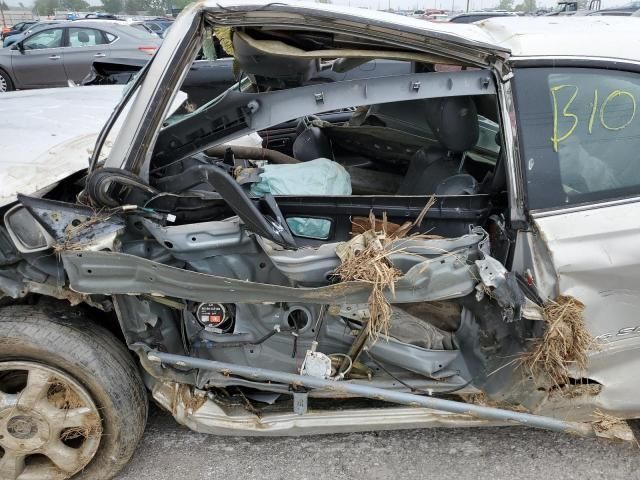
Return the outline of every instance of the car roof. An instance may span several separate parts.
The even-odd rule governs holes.
[[[494,17],[471,25],[482,30],[496,43],[510,50],[514,57],[548,56],[555,57],[571,56],[615,58],[640,61],[640,36],[638,32],[639,25],[637,18],[609,16],[581,16],[527,17],[510,16],[506,17]],[[588,38],[584,35],[588,31]]]
[[[314,20],[333,17],[342,21],[347,20],[382,28],[392,28],[401,32],[421,34],[429,38],[448,39],[463,41],[468,45],[475,44],[500,51],[511,52],[511,57],[600,57],[640,61],[640,36],[638,32],[639,25],[636,18],[612,16],[498,16],[472,23],[428,22],[418,18],[391,13],[332,4],[303,2],[295,0],[283,0],[276,2],[269,0],[204,0],[204,9],[213,13],[212,18],[221,17],[218,12],[226,14],[230,11],[238,12],[238,18],[267,10],[276,12],[280,15],[296,14],[313,16]]]

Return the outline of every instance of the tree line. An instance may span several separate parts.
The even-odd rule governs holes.
[[[72,11],[93,11],[97,9],[109,13],[117,14],[121,13],[132,14],[136,14],[140,12],[145,12],[152,15],[159,15],[164,14],[176,8],[183,8],[193,0],[102,0],[102,7],[91,7],[87,1],[83,0],[36,0],[33,11],[40,16],[45,16],[52,15],[57,11],[63,10]],[[3,0],[1,0],[0,7],[2,7]]]

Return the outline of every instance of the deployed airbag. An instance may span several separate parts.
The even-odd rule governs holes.
[[[276,165],[267,165],[263,167],[264,172],[260,174],[260,181],[255,183],[251,187],[251,192],[255,195],[271,194],[276,195],[303,195],[336,196],[352,195],[350,174],[340,164],[325,158],[320,158],[298,164]],[[324,239],[329,237],[331,222],[328,220],[313,218],[292,217],[287,219],[287,223],[295,236]]]

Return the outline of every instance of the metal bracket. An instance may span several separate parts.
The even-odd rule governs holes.
[[[308,410],[308,392],[293,392],[293,411],[295,414],[302,415],[306,414]]]

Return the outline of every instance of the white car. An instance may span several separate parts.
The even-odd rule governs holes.
[[[154,58],[125,92],[87,154],[88,169],[58,144],[47,158],[52,185],[44,186],[44,174],[30,174],[29,142],[39,143],[56,117],[45,114],[26,137],[0,128],[0,144],[10,151],[0,233],[0,287],[4,295],[0,319],[0,470],[3,478],[110,479],[130,458],[145,427],[148,395],[190,429],[221,435],[287,435],[442,426],[524,425],[584,436],[633,440],[625,420],[640,417],[638,372],[640,342],[638,265],[640,170],[634,163],[640,146],[640,77],[636,20],[624,18],[494,18],[475,24],[433,23],[386,13],[316,3],[211,1],[190,4],[177,19]],[[234,56],[238,82],[195,110],[180,99],[181,83],[213,28],[224,49]],[[383,58],[408,63],[410,71],[394,75],[321,80],[323,70],[342,75]]]

